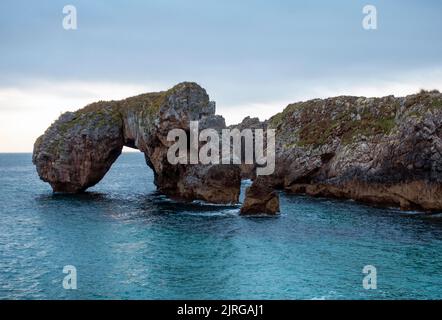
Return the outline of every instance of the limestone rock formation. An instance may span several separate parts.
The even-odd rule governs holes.
[[[268,122],[269,127],[276,129],[276,171],[268,180],[270,186],[296,193],[304,193],[315,196],[326,196],[352,199],[377,204],[399,206],[403,209],[417,209],[429,211],[442,210],[442,95],[437,91],[423,91],[417,94],[399,98],[391,96],[380,98],[370,98],[346,96],[326,99],[318,99],[292,104],[286,107],[284,111],[270,118]]]
[[[400,98],[389,96],[381,98],[370,98],[347,96],[313,100],[291,104],[282,112],[262,123],[256,118],[246,118],[241,124],[229,127],[241,129],[276,129],[276,169],[273,175],[255,178],[255,165],[171,165],[167,159],[167,151],[172,142],[166,139],[170,129],[182,129],[189,133],[189,121],[199,120],[199,129],[213,128],[219,131],[225,127],[225,119],[215,114],[215,104],[210,102],[206,91],[196,84],[187,82],[179,84],[168,91],[144,94],[119,101],[99,101],[75,112],[67,112],[59,117],[34,144],[33,161],[42,180],[49,182],[55,192],[81,192],[100,181],[120,154],[123,146],[136,148],[144,153],[147,164],[152,168],[158,190],[169,196],[191,200],[198,199],[216,203],[237,203],[239,196],[241,177],[256,179],[247,191],[241,214],[267,213],[274,214],[279,211],[279,198],[274,189],[282,189],[288,192],[352,199],[377,204],[399,206],[404,209],[416,209],[430,211],[442,211],[442,95],[437,91],[426,91]]]
[[[167,159],[167,149],[173,142],[167,140],[167,135],[170,129],[182,129],[189,133],[189,121],[199,120],[199,129],[209,128],[225,128],[224,118],[215,114],[215,103],[211,102],[205,90],[196,83],[180,83],[166,92],[148,93],[118,101],[102,101],[91,104],[75,112],[67,112],[59,117],[34,144],[33,162],[41,179],[49,183],[55,192],[64,192],[71,193],[82,192],[100,181],[120,154],[124,146],[140,149],[145,155],[146,163],[152,168],[158,190],[170,196],[191,200],[198,199],[216,203],[237,203],[240,190],[240,168],[235,165],[171,165]]]
[[[255,139],[254,134],[256,129],[265,129],[267,125],[266,121],[262,122],[257,117],[251,118],[248,116],[243,119],[241,123],[234,125],[229,126],[229,129],[234,130],[232,129],[237,129],[241,131],[245,129],[251,129],[253,132],[253,139]],[[256,179],[256,164],[244,164],[244,141],[242,141],[242,152],[243,150],[242,159],[242,163],[239,165],[241,170],[241,177],[244,179]]]

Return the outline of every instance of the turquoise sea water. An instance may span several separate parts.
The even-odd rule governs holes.
[[[176,203],[155,192],[152,173],[146,166],[142,153],[122,154],[104,179],[87,193],[74,196],[52,194],[49,185],[39,180],[29,154],[0,154],[0,299],[129,299],[361,299],[396,299],[401,298],[442,299],[442,217],[425,217],[417,213],[369,207],[352,202],[281,194],[281,216],[253,218],[239,216],[239,206],[221,206],[198,203]],[[374,265],[377,270],[377,290],[365,290],[362,285],[364,265]],[[77,270],[77,290],[67,290],[62,287],[64,265],[74,265]]]

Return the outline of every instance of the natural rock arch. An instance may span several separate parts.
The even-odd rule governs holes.
[[[164,92],[143,94],[118,101],[102,101],[91,104],[75,112],[65,112],[34,143],[33,162],[41,179],[49,183],[55,192],[75,193],[84,191],[101,180],[121,153],[123,146],[139,149],[145,155],[146,163],[153,169],[156,185],[160,191],[170,196],[188,199],[199,199],[216,203],[234,203],[238,201],[240,189],[240,168],[235,165],[172,165],[167,160],[167,149],[173,142],[167,141],[167,135],[170,129],[182,129],[189,132],[189,121],[199,120],[199,126],[201,130],[208,127],[219,129],[225,128],[224,118],[215,114],[215,103],[211,102],[205,90],[195,83],[183,82]]]

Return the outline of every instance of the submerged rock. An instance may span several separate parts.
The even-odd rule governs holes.
[[[167,141],[167,133],[173,129],[182,129],[189,133],[189,122],[195,120],[200,120],[200,130],[209,127],[225,128],[225,120],[220,116],[215,115],[215,103],[211,102],[205,90],[195,83],[184,82],[177,85],[168,91],[144,94],[119,101],[102,101],[91,104],[75,112],[67,112],[59,117],[34,144],[33,162],[41,179],[49,183],[55,192],[64,192],[71,193],[82,192],[100,181],[120,154],[124,146],[138,149],[145,154],[146,163],[154,171],[154,182],[160,191],[170,196],[190,200],[199,199],[217,203],[237,203],[240,190],[240,171],[237,165],[200,165],[170,164],[167,159],[167,149],[175,142]]]

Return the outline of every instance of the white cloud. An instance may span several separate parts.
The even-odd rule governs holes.
[[[62,112],[75,110],[95,101],[104,100],[120,99],[137,94],[168,89],[174,84],[129,84],[98,82],[45,82],[39,81],[8,87],[0,87],[0,152],[30,152],[35,140]],[[269,96],[265,101],[253,101],[243,104],[225,104],[218,101],[217,106],[217,113],[223,115],[226,119],[227,124],[239,123],[245,116],[259,117],[262,121],[283,110],[286,105],[293,102],[302,101],[314,98],[323,98],[340,95],[381,96],[393,94],[399,96],[415,93],[421,88],[442,90],[442,69],[423,70],[399,74],[378,80],[368,80],[361,78],[348,80],[323,78],[291,84],[287,93],[282,97]],[[218,95],[218,100],[226,99]],[[216,90],[213,85],[211,90]],[[254,96],[252,91],[249,96]]]
[[[121,99],[129,96],[152,91],[159,91],[162,87],[155,85],[123,84],[108,83],[66,82],[57,83],[43,82],[37,82],[32,87],[28,84],[16,87],[8,87],[0,88],[0,152],[28,152],[32,150],[35,139],[44,132],[49,125],[63,112],[76,110],[94,101],[103,100]]]

